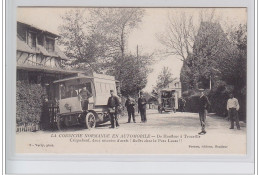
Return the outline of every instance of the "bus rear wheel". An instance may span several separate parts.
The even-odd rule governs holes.
[[[87,129],[91,129],[96,127],[96,120],[95,116],[92,112],[88,112],[86,115],[86,120],[85,118],[86,122],[86,127]]]

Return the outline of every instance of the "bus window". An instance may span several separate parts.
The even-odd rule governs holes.
[[[106,93],[105,84],[103,83],[101,83],[101,93]]]
[[[109,90],[115,90],[114,87],[114,85],[113,84],[109,84],[110,88],[109,86]]]
[[[101,93],[101,84],[100,83],[96,83],[96,87],[94,88],[96,88],[96,92],[99,93]]]
[[[106,89],[106,93],[109,93],[110,91],[110,89],[109,84],[106,83],[105,85]]]
[[[66,97],[66,88],[65,84],[60,84],[60,91],[61,99],[67,98]]]
[[[89,81],[87,84],[86,82],[86,87],[89,92],[92,93],[92,89],[91,84]]]

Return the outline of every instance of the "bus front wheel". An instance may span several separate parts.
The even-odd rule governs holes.
[[[96,120],[95,116],[92,112],[88,112],[86,115],[86,120],[85,118],[86,122],[86,128],[89,129],[95,128],[96,124]]]

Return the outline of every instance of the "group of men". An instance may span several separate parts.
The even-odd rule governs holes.
[[[234,129],[234,122],[236,122],[236,126],[239,131],[240,129],[239,119],[238,115],[239,105],[238,101],[234,96],[231,92],[228,100],[227,103],[227,109],[229,118],[231,122],[231,126],[230,129]],[[208,110],[210,104],[208,99],[206,95],[205,95],[203,90],[199,90],[201,91],[201,94],[199,100],[199,117],[201,125],[201,132],[199,133],[200,135],[205,134],[206,134],[206,129],[205,131],[206,123],[206,117]]]
[[[111,96],[109,97],[107,105],[109,110],[109,114],[111,119],[111,128],[115,128],[119,127],[118,118],[117,113],[118,115],[118,109],[120,105],[120,102],[118,97],[114,95],[114,91],[110,89],[110,92]],[[238,114],[239,106],[238,100],[234,97],[232,93],[231,93],[229,98],[227,102],[227,109],[229,118],[231,122],[231,125],[230,129],[234,129],[234,121],[236,124],[236,126],[239,131],[240,129]],[[198,134],[206,134],[206,118],[208,110],[210,103],[207,97],[204,93],[204,90],[200,89],[201,93],[199,100],[199,116],[201,127],[201,132]],[[128,94],[125,104],[128,114],[128,122],[126,123],[130,123],[132,118],[134,123],[136,123],[135,114],[135,107],[136,103],[134,99],[132,99]],[[138,99],[138,114],[139,112],[141,116],[141,120],[142,124],[147,122],[146,111],[146,106],[147,102],[144,96],[143,97],[143,92],[140,92],[140,96]],[[82,108],[83,112],[88,110],[88,105],[89,101],[88,100],[92,95],[87,89],[86,87],[83,87],[81,91],[79,92],[79,96],[81,103]],[[70,86],[69,90],[66,94],[67,97],[73,97],[77,96],[77,92],[75,90],[73,86]],[[185,105],[186,101],[183,99],[181,99],[182,103],[181,104],[181,110],[183,113]]]
[[[206,134],[206,118],[208,110],[210,103],[207,97],[204,93],[204,90],[200,90],[201,94],[199,98],[199,116],[201,127],[201,132],[198,133],[201,135]],[[107,105],[109,109],[109,113],[111,118],[111,128],[115,128],[119,127],[118,118],[117,113],[119,112],[117,110],[120,105],[120,103],[118,97],[114,95],[114,91],[112,89],[110,92],[111,96],[109,97]],[[230,94],[230,97],[227,102],[227,108],[229,117],[231,122],[231,126],[230,129],[234,129],[234,122],[236,122],[237,129],[240,130],[239,120],[238,115],[239,106],[238,99],[234,98],[233,94]],[[135,106],[136,104],[134,99],[132,99],[128,94],[125,104],[128,114],[128,122],[126,123],[130,123],[132,118],[134,123],[136,123],[135,114]],[[147,122],[146,113],[146,106],[147,102],[145,98],[144,97],[142,92],[140,92],[140,96],[138,99],[138,113],[140,113],[141,117],[141,122],[145,123]],[[183,98],[183,103],[181,107],[183,112],[185,105],[185,101]]]
[[[112,90],[110,90],[110,92],[111,96],[109,97],[107,105],[109,110],[109,112],[111,119],[111,128],[117,128],[119,127],[118,118],[117,113],[118,115],[118,108],[120,105],[120,103],[118,97],[114,95],[114,91]],[[128,122],[126,123],[130,123],[132,118],[134,123],[136,123],[135,116],[135,100],[133,99],[128,95],[125,104],[125,106],[127,110],[128,114]],[[140,96],[138,99],[138,112],[140,112],[141,118],[141,122],[145,123],[146,121],[147,123],[146,112],[146,106],[147,102],[145,98],[144,97],[142,92],[140,92]]]

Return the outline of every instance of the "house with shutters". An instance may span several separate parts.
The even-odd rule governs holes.
[[[59,37],[59,35],[22,22],[17,21],[17,47],[16,51],[17,69],[17,81],[24,81],[33,84],[39,84],[46,88],[47,94],[50,100],[56,96],[54,88],[53,81],[59,79],[67,77],[76,76],[78,72],[76,71],[67,70],[63,67],[64,62],[68,60],[67,56],[61,51],[57,45],[57,40]]]

